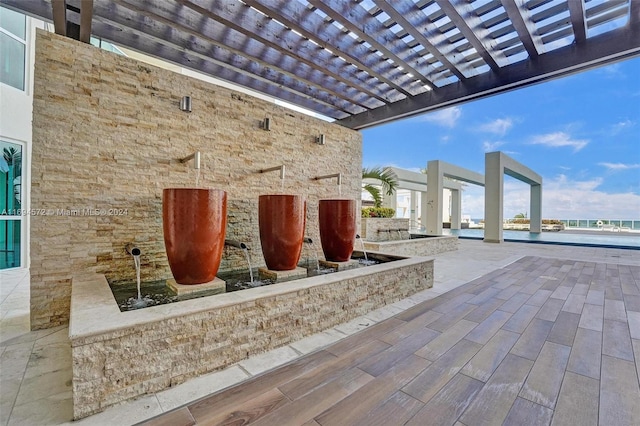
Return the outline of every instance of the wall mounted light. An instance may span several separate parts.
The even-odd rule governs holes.
[[[265,118],[261,123],[261,128],[266,131],[270,131],[270,120],[269,118]]]
[[[180,105],[180,110],[186,112],[191,112],[192,110],[192,106],[191,97],[189,96],[184,96],[181,98]]]
[[[316,139],[315,142],[320,145],[324,145],[325,143],[325,136],[324,134],[320,134]]]

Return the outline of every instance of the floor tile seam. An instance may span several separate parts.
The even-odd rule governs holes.
[[[552,411],[553,412],[555,412],[555,408],[557,405],[558,400],[562,384],[563,381],[564,383],[564,375],[563,373],[563,378],[561,384],[561,385],[558,389],[558,392],[555,399],[554,407],[550,407],[530,399],[525,396],[521,395],[522,391],[522,390],[518,393],[517,398],[521,398],[541,407],[543,407]],[[526,379],[525,382],[526,384]],[[523,386],[524,388],[524,383]]]
[[[525,384],[535,364],[535,361],[514,354],[509,351],[502,359],[494,369],[490,376],[485,381],[466,375],[462,370],[467,363],[458,371],[458,374],[462,374],[473,379],[478,380],[484,383],[483,387],[481,388],[479,392],[474,399],[478,396],[500,368],[500,367],[505,361],[508,355],[519,358],[526,361],[532,362],[531,366],[519,387],[514,400],[509,408],[509,412],[522,391]],[[459,419],[463,416],[466,411],[466,409],[460,414]],[[467,407],[467,410],[471,405],[470,403]],[[467,361],[471,363],[471,360]]]

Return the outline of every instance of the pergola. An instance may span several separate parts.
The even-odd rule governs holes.
[[[54,23],[56,33],[88,42],[92,36],[237,84],[314,111],[352,129],[361,129],[533,84],[640,55],[640,0],[237,0],[0,0],[1,5]]]

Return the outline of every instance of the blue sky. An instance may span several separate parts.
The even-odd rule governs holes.
[[[483,173],[485,152],[501,151],[543,176],[543,217],[559,219],[640,219],[640,57],[555,80],[415,117],[363,130],[363,167],[392,166],[418,171],[431,160],[441,160]],[[506,176],[504,218],[529,211],[529,186]],[[484,218],[484,189],[476,186],[468,186],[463,195],[463,213],[475,218]]]

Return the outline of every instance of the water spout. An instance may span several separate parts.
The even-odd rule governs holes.
[[[263,173],[272,171],[276,171],[276,170],[280,171],[280,179],[283,180],[285,179],[285,165],[280,165],[282,166],[277,166],[265,169],[263,169],[259,170],[259,173]]]
[[[192,154],[186,157],[180,159],[180,163],[185,163],[192,159],[194,160],[194,169],[199,170],[200,168],[201,159],[201,155],[199,151],[197,151]]]
[[[133,256],[136,273],[137,293],[137,299],[133,301],[133,308],[137,309],[142,308],[147,306],[147,302],[142,298],[141,291],[141,280],[140,276],[141,264],[140,258],[141,254],[141,250],[137,247],[130,243],[125,246],[126,252],[132,256]]]
[[[245,257],[247,261],[250,277],[250,282],[253,286],[254,280],[249,250],[249,247],[245,243],[232,240],[225,239],[225,246],[229,246],[237,248],[243,250]]]
[[[141,254],[141,250],[133,244],[131,243],[130,243],[125,246],[125,248],[126,252],[130,255],[135,256],[140,256]]]
[[[304,237],[302,242],[309,244],[313,250],[314,255],[315,254],[316,266],[316,270],[319,274],[320,272],[320,267],[318,251],[315,247],[313,243],[313,240],[309,237]],[[308,261],[307,264],[308,266]]]
[[[225,245],[235,247],[244,250],[249,250],[248,246],[245,243],[232,240],[225,239]]]
[[[365,260],[365,263],[368,263],[368,259],[363,240],[359,234],[356,234],[356,239],[360,240],[361,246],[361,248],[363,252]]]
[[[334,173],[336,174],[332,174],[321,176],[319,176],[311,179],[315,180],[328,179],[334,178],[337,178],[337,185],[339,185],[339,187],[342,183],[342,174],[340,173]]]

